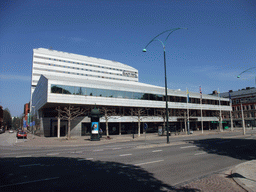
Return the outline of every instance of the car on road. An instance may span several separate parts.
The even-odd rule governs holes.
[[[17,136],[18,140],[20,138],[26,138],[27,140],[27,133],[23,131],[19,131],[17,132]]]
[[[9,130],[9,133],[14,133],[14,131],[13,130]]]

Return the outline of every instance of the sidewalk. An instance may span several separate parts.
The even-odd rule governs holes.
[[[246,191],[251,192],[256,191],[256,160],[252,160],[238,165],[234,167],[229,175],[232,181],[226,179],[216,174],[191,183],[184,186],[186,187],[195,187],[201,191]],[[100,141],[90,141],[90,136],[76,137],[71,137],[70,141],[63,137],[59,138],[53,137],[41,137],[28,134],[28,139],[20,141],[14,145],[16,146],[27,147],[45,147],[72,146],[84,146],[101,145],[109,143],[114,143],[132,141],[145,141],[145,135],[141,134],[141,136],[135,135],[133,140],[133,134],[119,135],[111,135],[109,140],[104,134]],[[174,137],[191,137],[200,135],[218,134],[220,133],[215,130],[210,131],[206,130],[203,134],[201,131],[194,131],[192,135],[187,135],[184,133],[176,134],[178,135],[173,134],[170,137],[170,139]],[[155,140],[160,138],[166,141],[166,136],[160,136],[156,133],[146,133],[146,140]],[[186,143],[182,141],[172,142],[169,144],[150,144],[146,147],[152,147],[172,145]],[[221,133],[229,133],[231,130],[225,130]],[[236,182],[237,186],[234,186],[234,181]],[[241,129],[236,131],[238,131],[242,133]],[[247,131],[248,135],[251,133]],[[145,145],[141,146],[145,148]]]
[[[139,138],[137,134],[134,134],[134,140],[132,134],[114,135],[110,135],[110,139],[108,139],[106,135],[103,135],[100,141],[90,141],[90,136],[81,136],[73,137],[69,140],[66,139],[66,137],[59,137],[61,138],[53,137],[46,137],[34,135],[33,136],[30,132],[28,135],[28,139],[23,142],[19,142],[15,144],[16,146],[37,147],[48,147],[55,146],[53,147],[62,146],[72,146],[101,145],[105,143],[127,142],[128,141],[137,141],[139,140],[144,141],[145,139],[145,135],[141,134]],[[230,130],[225,130],[222,132],[220,132],[216,130],[206,130],[202,133],[202,131],[193,131],[193,133],[189,135],[188,135],[184,132],[178,133],[174,133],[170,136],[170,140],[171,142],[171,138],[182,137],[191,137],[201,135],[220,134],[221,133],[230,133]],[[166,135],[164,136],[159,136],[158,133],[146,133],[146,140],[152,140],[161,139],[166,140]],[[241,129],[237,131],[241,132]]]
[[[50,147],[55,146],[53,147],[70,146],[82,146],[97,145],[101,145],[107,143],[111,143],[133,141],[144,141],[145,139],[145,135],[141,134],[139,138],[137,134],[134,134],[134,139],[132,134],[114,135],[110,135],[110,139],[108,139],[106,135],[103,135],[100,141],[92,141],[90,140],[90,136],[81,136],[73,137],[69,140],[66,139],[66,137],[59,137],[61,138],[53,137],[45,137],[41,136],[33,135],[29,132],[28,137],[28,138],[24,140],[20,139],[15,145],[17,146],[32,147]],[[188,135],[184,132],[177,134],[174,133],[170,136],[170,140],[172,137],[190,137],[198,135],[199,135],[219,134],[218,133],[215,129],[214,131],[204,131],[204,134],[200,131],[194,131],[193,134]],[[166,140],[166,135],[164,136],[159,136],[158,133],[146,133],[146,140],[152,140],[161,139]]]
[[[256,190],[256,160],[251,160],[253,161],[250,161],[237,165],[233,171],[232,172],[232,177],[236,182],[239,185],[247,191],[250,192],[255,192]]]

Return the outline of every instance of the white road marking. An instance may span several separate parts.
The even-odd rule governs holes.
[[[133,154],[121,154],[123,155],[118,155],[121,156],[128,156]]]
[[[161,152],[163,150],[153,150],[155,151],[151,151],[154,152]]]
[[[156,160],[158,161],[146,162],[145,163],[133,164],[136,166],[148,164],[160,162],[165,161],[163,160]]]
[[[193,155],[199,155],[206,154],[206,152],[201,152],[203,153],[197,153]]]
[[[58,153],[50,153],[46,154],[47,156],[58,155],[60,154]]]
[[[79,153],[82,153],[84,151],[76,151],[74,152],[69,152],[73,154]]]
[[[182,149],[189,148],[193,148],[197,146],[185,146],[183,147],[179,147]]]
[[[25,155],[21,156],[16,156],[16,158],[31,157],[33,156],[31,155]]]
[[[92,150],[95,151],[103,151],[103,149],[99,149],[97,150]]]
[[[11,184],[7,185],[4,185],[0,186],[0,188],[5,187],[7,187],[12,186],[25,184],[38,182],[50,180],[57,179],[60,177],[52,177],[54,178],[49,178],[38,180],[24,182]]]
[[[31,166],[42,165],[40,164],[29,164],[27,165],[21,165],[18,167],[24,167]]]
[[[92,160],[94,158],[88,158],[84,159],[79,159],[76,161],[81,161]]]

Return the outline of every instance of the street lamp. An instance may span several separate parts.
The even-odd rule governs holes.
[[[177,30],[182,29],[188,29],[186,28],[176,28],[172,29],[164,31],[156,36],[147,44],[143,50],[143,52],[144,52],[148,51],[146,49],[149,45],[150,44],[154,41],[158,41],[162,44],[164,53],[164,64],[165,80],[165,92],[166,108],[166,117],[167,125],[166,123],[167,127],[167,143],[169,143],[169,130],[168,109],[168,104],[167,87],[167,82],[166,67],[166,63],[165,46],[166,42],[171,33]],[[156,38],[165,33],[166,33],[169,32],[164,42],[160,41],[162,40],[156,39]]]
[[[245,129],[245,124],[243,110],[242,99],[240,99],[241,111],[242,122],[243,130],[243,135],[245,135],[246,134]]]
[[[256,68],[256,67],[253,67],[249,68],[240,73],[237,77],[237,78],[241,78],[241,75],[244,73],[249,72],[254,69]],[[256,75],[255,77],[255,85],[256,83]]]

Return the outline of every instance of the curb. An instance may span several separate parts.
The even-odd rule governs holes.
[[[249,192],[254,192],[256,191],[252,189],[242,182],[240,178],[244,177],[243,175],[239,174],[238,168],[239,170],[240,168],[240,167],[244,166],[244,165],[252,163],[252,161],[247,161],[249,162],[242,163],[236,166],[235,167],[232,171],[231,173],[232,177],[233,180],[242,188],[246,191]],[[238,177],[234,175],[238,175],[240,177]],[[255,161],[256,163],[256,160],[254,160]]]

